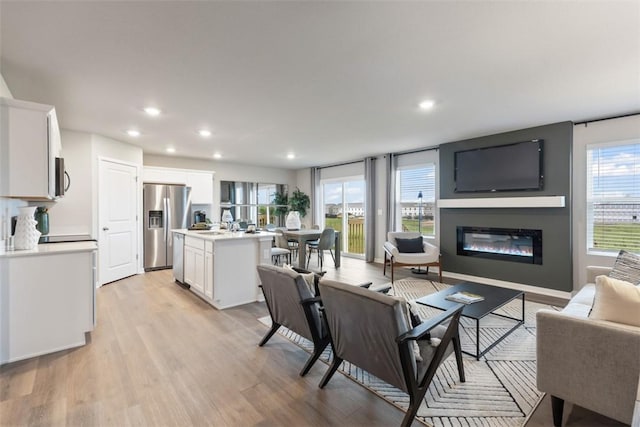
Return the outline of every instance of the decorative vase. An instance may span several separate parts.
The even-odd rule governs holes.
[[[43,235],[47,235],[49,232],[49,217],[47,209],[44,207],[38,207],[35,213],[35,218],[37,222],[36,229]]]
[[[20,212],[17,219],[14,237],[14,246],[16,250],[26,250],[33,249],[37,246],[39,238],[41,234],[36,228],[37,221],[34,218],[35,206],[31,207],[23,207],[19,208]]]
[[[300,215],[298,211],[290,211],[287,216],[285,225],[288,230],[299,230],[301,227],[301,222]]]

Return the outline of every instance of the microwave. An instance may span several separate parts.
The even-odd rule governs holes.
[[[65,170],[64,162],[64,158],[56,157],[55,160],[55,197],[63,197],[70,184],[70,178],[68,183],[65,183],[65,176],[69,177]]]

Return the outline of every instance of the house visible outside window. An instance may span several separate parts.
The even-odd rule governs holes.
[[[277,191],[277,187],[276,184],[265,184],[259,183],[257,186],[257,208],[258,214],[257,216],[258,220],[257,224],[259,227],[263,227],[268,224],[276,224],[277,218],[276,207],[272,203],[274,195]]]
[[[398,198],[397,205],[397,217],[401,223],[402,231],[419,231],[426,236],[435,236],[435,188],[436,184],[435,173],[436,168],[434,163],[424,164],[425,165],[398,168],[396,181],[398,186],[396,193]],[[421,193],[422,199],[417,198]]]
[[[587,147],[587,242],[589,251],[614,252],[623,249],[640,254],[640,141],[636,140],[627,143],[607,144],[595,144]]]

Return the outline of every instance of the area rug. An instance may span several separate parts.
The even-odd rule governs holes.
[[[443,362],[434,379],[415,418],[429,426],[483,426],[518,427],[523,426],[544,395],[536,389],[536,366],[535,313],[542,308],[557,309],[551,306],[527,301],[525,307],[525,324],[513,332],[478,361],[473,357],[464,355],[465,383],[459,382],[454,355]],[[345,361],[339,368],[340,372],[402,410],[407,410],[409,399],[407,394]],[[449,287],[445,284],[425,280],[404,279],[394,282],[394,294],[413,300]],[[481,350],[513,326],[513,322],[497,316],[489,316],[481,320]],[[460,334],[463,350],[475,353],[475,321],[461,317]],[[313,346],[311,342],[284,328],[280,328],[279,333],[308,352],[312,352]],[[521,317],[521,302],[518,298],[502,308],[497,312],[513,317]],[[417,304],[421,318],[431,317],[442,311]],[[332,355],[330,346],[319,359],[326,363],[331,363]],[[266,325],[270,325],[270,317],[258,319]]]

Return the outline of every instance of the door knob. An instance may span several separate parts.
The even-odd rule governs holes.
[[[109,229],[109,227],[103,227],[103,231],[108,231]]]

